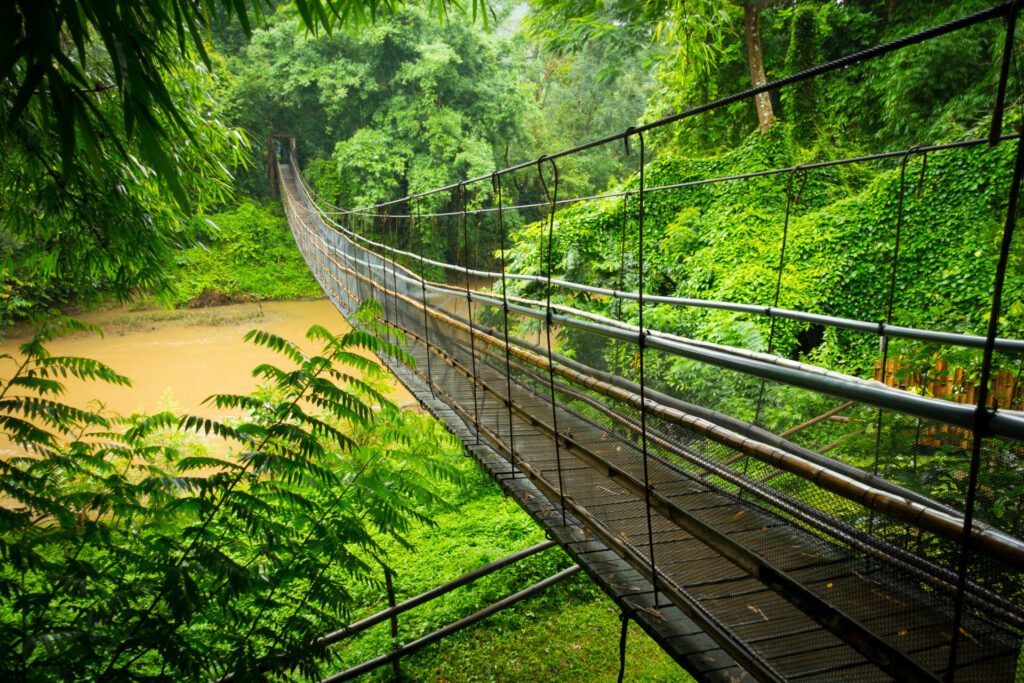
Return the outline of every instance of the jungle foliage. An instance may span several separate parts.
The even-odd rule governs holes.
[[[268,135],[295,135],[308,176],[323,199],[349,208],[443,185],[626,128],[982,8],[988,0],[686,1],[597,3],[586,0],[533,0],[523,35],[515,6],[468,4],[477,25],[456,14],[459,2],[381,3],[358,0],[84,2],[17,0],[0,9],[0,106],[5,163],[0,175],[0,326],[47,308],[143,294],[182,306],[215,291],[227,298],[303,296],[316,290],[277,212],[263,204]],[[84,359],[52,357],[44,348],[55,333],[85,329],[63,318],[40,329],[0,384],[0,427],[19,454],[0,458],[0,635],[7,646],[0,662],[3,677],[204,679],[289,665],[313,677],[323,654],[309,645],[313,636],[344,623],[378,586],[379,565],[415,539],[426,544],[432,518],[462,496],[456,446],[431,419],[401,413],[379,392],[379,371],[356,351],[401,351],[362,331],[336,337],[317,327],[309,333],[321,352],[308,356],[290,342],[257,332],[250,339],[280,353],[282,365],[256,368],[264,386],[249,396],[214,396],[213,405],[241,410],[245,418],[219,421],[166,414],[117,418],[60,402],[65,377],[126,383],[114,370]],[[996,240],[1005,207],[1012,148],[1001,145],[651,193],[645,199],[645,292],[766,305],[774,302],[783,225],[788,237],[778,305],[864,320],[884,319],[894,270],[896,223],[902,231],[893,315],[900,324],[978,333],[986,327]],[[773,94],[758,108],[746,100],[648,136],[647,188],[982,135],[990,119],[1003,26],[991,23]],[[782,321],[719,311],[650,306],[645,322],[667,332],[805,359],[864,375],[878,358],[877,339]],[[635,202],[612,198],[559,211],[553,248],[555,277],[635,289],[639,219]],[[675,392],[753,420],[757,385],[677,359],[651,358],[650,375]],[[636,145],[604,147],[560,161],[560,197],[639,188]],[[509,267],[523,273],[546,274],[546,225],[508,216],[515,242]],[[424,221],[398,241],[444,258],[466,257],[452,224]],[[1024,263],[1019,239],[1007,287],[1004,335],[1024,335]],[[565,334],[563,352],[594,357],[626,376],[635,372],[634,355]],[[963,496],[952,454],[939,454],[951,464],[913,485],[953,501]],[[505,187],[505,203],[542,201],[546,192],[534,172]],[[632,321],[637,309],[578,296],[565,302]],[[231,447],[229,455],[212,455],[187,434],[211,434]],[[929,349],[894,343],[891,354],[931,364]],[[494,262],[492,226],[474,240],[483,265]],[[422,202],[420,210],[450,210],[458,205],[449,197]],[[768,396],[781,428],[790,396]],[[473,207],[494,200],[487,183],[467,199]],[[965,352],[950,362],[976,368],[977,354]],[[760,65],[748,58],[756,20]],[[1003,132],[1022,123],[1011,108]]]
[[[579,54],[563,55],[541,50],[520,35],[501,30],[487,35],[474,26],[455,22],[440,25],[421,10],[405,10],[364,32],[311,39],[298,33],[295,18],[280,13],[229,61],[233,81],[227,97],[240,122],[261,141],[273,132],[288,131],[296,136],[307,177],[326,201],[345,208],[367,205],[488,173],[492,169],[633,124],[642,113],[651,78],[641,59],[609,62],[599,49],[583,49]],[[618,150],[601,150],[597,155],[573,158],[564,170],[564,180],[582,193],[604,187],[608,177],[629,173]],[[450,205],[448,198],[433,197],[421,201],[420,211],[439,210]],[[519,189],[519,196],[536,199],[543,192],[535,181]]]
[[[645,292],[760,305],[773,305],[784,226],[789,231],[777,302],[781,307],[862,320],[886,320],[893,271],[895,275],[893,320],[902,325],[983,334],[987,325],[998,240],[1004,219],[1014,147],[1012,143],[792,173],[649,193],[645,199]],[[754,106],[748,99],[651,133],[656,151],[646,169],[647,188],[985,136],[991,119],[1004,23],[992,22],[772,93],[775,122],[767,133],[759,133]],[[761,3],[761,41],[768,80],[964,15],[986,3],[863,3]],[[759,350],[770,348],[785,356],[808,359],[859,374],[869,374],[878,356],[877,339],[865,335],[711,309],[651,306],[647,324],[682,335]],[[582,203],[558,212],[554,246],[554,276],[591,284],[637,286],[637,211],[635,197]],[[690,68],[681,76],[673,57],[663,56],[657,68],[658,89],[645,116],[654,117],[749,87],[740,3],[726,4],[717,21],[718,47],[705,73]],[[546,274],[546,222],[521,228],[514,238],[513,271]],[[551,50],[574,51],[607,35],[559,31],[552,21],[573,4],[538,1],[543,32],[533,28]],[[1018,243],[1008,281],[1002,334],[1015,337],[1024,331],[1022,251]],[[929,353],[910,343],[894,343],[895,352],[928,364]],[[635,156],[631,178],[607,185],[612,192],[639,188]],[[951,360],[971,369],[979,362],[977,354],[954,351]],[[607,303],[576,297],[573,305],[610,312]],[[1002,132],[1011,133],[1020,115],[1011,108]],[[1011,76],[1011,93],[1020,90],[1016,76]],[[896,226],[901,233],[897,259]]]
[[[295,17],[295,25],[315,35],[368,26],[407,3],[352,0],[301,0],[283,7],[271,0],[156,1],[112,3],[100,0],[46,2],[19,0],[0,7],[0,121],[5,160],[0,185],[0,321],[55,304],[89,303],[112,298],[127,300],[140,289],[171,300],[176,283],[168,268],[176,251],[195,242],[191,226],[194,214],[220,210],[234,199],[235,174],[251,162],[249,137],[225,110],[225,99],[216,97],[226,65],[211,43],[214,27],[229,25],[244,38],[278,12]],[[438,21],[449,13],[464,11],[486,24],[490,17],[480,1],[428,0],[421,6]]]
[[[376,200],[402,188],[427,186],[490,168],[504,159],[506,139],[527,140],[524,103],[552,96],[568,111],[590,110],[596,128],[615,109],[586,78],[587,101],[577,99],[571,60],[562,59],[544,85],[523,81],[518,58],[530,49],[521,38],[498,38],[439,16],[459,3],[425,3],[423,8],[327,0],[280,6],[270,2],[13,4],[4,8],[3,132],[6,152],[0,237],[4,260],[0,323],[59,307],[141,295],[174,304],[204,302],[212,291],[224,297],[296,297],[314,288],[280,216],[266,206],[236,198],[253,190],[267,122],[301,135],[266,106],[299,112],[321,130],[322,151],[311,132],[309,148],[333,159],[323,180],[345,190],[339,201]],[[280,354],[281,365],[262,365],[253,372],[261,386],[252,394],[211,396],[211,406],[243,412],[242,418],[219,420],[165,413],[122,417],[61,402],[67,378],[127,384],[130,380],[94,360],[50,355],[45,344],[61,332],[89,333],[88,327],[59,316],[43,322],[0,381],[0,426],[10,449],[1,459],[0,628],[6,643],[0,669],[11,679],[214,679],[231,671],[245,679],[277,667],[314,677],[325,653],[311,645],[315,636],[346,622],[380,576],[380,565],[397,555],[461,494],[466,469],[456,443],[434,420],[400,411],[381,394],[381,370],[361,354],[383,352],[402,357],[401,350],[361,330],[336,337],[319,327],[309,331],[316,355],[267,333],[252,332],[249,339]],[[337,172],[357,162],[380,183],[354,193]],[[376,146],[403,150],[403,167],[372,175]],[[469,8],[485,26],[491,18],[476,2]],[[531,124],[541,141],[543,116],[535,109]],[[637,100],[622,123],[641,112]],[[361,31],[331,34],[342,25]],[[373,331],[372,309],[362,321]],[[592,58],[587,74],[602,67]]]
[[[251,200],[242,202],[235,207],[194,221],[195,246],[177,252],[172,276],[176,283],[172,301],[174,305],[196,307],[256,300],[288,300],[321,297],[322,293],[295,244],[286,219],[278,206],[260,204]]]

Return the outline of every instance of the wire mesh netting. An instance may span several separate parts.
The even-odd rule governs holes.
[[[940,677],[980,681],[1017,679],[1024,614],[1024,517],[1024,427],[1019,376],[1024,357],[1022,341],[932,328],[901,313],[902,259],[914,258],[904,220],[928,208],[929,187],[925,154],[958,154],[990,142],[1021,151],[1015,134],[784,168],[765,168],[739,176],[700,178],[670,187],[645,187],[644,131],[673,123],[673,118],[601,142],[633,141],[639,176],[632,187],[597,198],[559,198],[558,155],[359,212],[326,211],[304,183],[292,148],[278,168],[284,202],[297,243],[327,295],[349,316],[366,300],[375,299],[394,339],[403,341],[424,383],[510,464],[510,476],[529,476],[573,524],[584,526],[657,586],[656,605],[674,605],[698,623],[728,655],[759,679],[930,680]],[[789,245],[793,219],[806,211],[819,174],[844,164],[894,163],[896,218],[863,265],[889,274],[890,288],[865,295],[860,320],[801,311],[790,284],[806,256]],[[644,244],[645,214],[664,202],[680,205],[713,191],[774,193],[778,222],[761,227],[764,268],[748,274],[750,301],[729,302],[680,298],[646,279],[645,259],[659,258],[659,245]],[[580,268],[560,242],[558,209],[569,203],[613,216],[621,249],[607,258],[610,268]],[[800,351],[827,335],[878,347],[874,368],[858,377],[830,368],[828,360]],[[1008,217],[1002,242],[978,238],[978,256],[1007,268],[1021,164],[1001,191]],[[512,207],[507,188],[534,183],[535,197]],[[715,339],[687,336],[697,322],[723,322]],[[964,27],[1015,12],[1015,3],[965,19]],[[512,230],[518,235],[515,262],[507,254]],[[771,321],[764,335],[753,323],[767,316]],[[995,310],[1002,285],[996,268]],[[784,343],[799,352],[776,354]]]

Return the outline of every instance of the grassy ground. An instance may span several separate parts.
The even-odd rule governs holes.
[[[196,220],[198,245],[179,252],[172,270],[176,290],[169,302],[158,302],[150,297],[142,297],[135,306],[145,308],[160,303],[170,303],[176,307],[200,308],[231,303],[318,298],[323,294],[295,245],[280,204],[261,205],[248,201],[222,213]]]
[[[615,681],[618,671],[618,643],[620,623],[616,606],[585,575],[579,574],[401,661],[406,679],[422,681]],[[419,528],[411,538],[414,550],[392,547],[389,563],[394,572],[395,590],[400,601],[544,539],[543,531],[510,499],[504,498],[496,485],[467,457],[466,467],[471,482],[456,495],[456,510],[436,516],[437,528]],[[400,616],[400,642],[407,642],[466,615],[571,565],[568,555],[555,547]],[[687,681],[692,680],[638,627],[631,623],[628,637],[626,679],[636,681]],[[338,648],[338,671],[386,652],[392,640],[386,622]],[[383,585],[364,586],[360,596],[360,617],[387,607]],[[390,680],[390,666],[365,677],[369,680]]]

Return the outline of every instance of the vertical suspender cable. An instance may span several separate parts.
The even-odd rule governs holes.
[[[423,309],[424,338],[426,350],[427,383],[433,397],[437,398],[432,377],[431,358],[432,353],[431,349],[427,294],[426,289],[426,266],[424,253],[426,242],[418,232],[420,228],[420,202],[415,199],[415,209],[411,211],[414,228],[410,231],[419,242],[421,293]]]
[[[329,247],[331,254],[328,258],[334,284],[335,304],[340,307],[342,299],[342,291],[341,276],[337,262],[339,249],[338,246],[339,234],[332,230],[325,230],[326,234],[329,239]]]
[[[551,305],[553,258],[553,234],[559,182],[558,166],[554,160],[541,155],[537,161],[537,166],[539,178],[549,203],[546,270],[547,279],[546,294],[546,308],[545,323],[550,399],[552,411],[552,426],[554,433],[554,441],[559,495],[563,526],[566,522],[565,495],[561,465],[557,408],[554,379],[552,338],[551,331],[553,316]],[[550,163],[553,174],[553,189],[549,189],[543,173],[543,164],[546,159]]]
[[[906,170],[910,156],[915,152],[916,147],[911,147],[904,153],[901,164],[897,206],[897,216],[891,265],[887,304],[884,323],[879,326],[879,334],[881,350],[881,381],[885,384],[887,372],[889,351],[889,339],[885,332],[885,326],[892,324],[902,231],[904,215],[906,182]],[[879,463],[881,439],[883,424],[884,410],[879,408],[877,414],[875,448],[872,473],[877,475]]]
[[[398,322],[394,313],[397,307],[397,300],[394,293],[389,290],[387,279],[387,269],[389,259],[387,249],[382,250],[381,260],[382,259],[380,272],[381,276],[381,283],[384,287],[385,305],[388,305],[388,297],[390,291],[392,312],[389,317],[392,323],[392,328],[389,332],[389,340],[397,343]],[[385,213],[384,222],[385,229],[383,243],[386,245],[391,245],[392,228],[394,220],[389,211]]]
[[[626,236],[628,221],[628,193],[624,193],[622,199],[622,215],[620,239],[620,264],[617,290],[621,292],[625,289],[624,275],[625,271],[625,254]],[[616,296],[616,302],[617,310],[615,319],[622,323],[622,306],[623,298],[620,296]]]
[[[380,271],[381,283],[383,286],[384,299],[386,310],[389,304],[388,300],[389,292],[387,280],[387,267],[389,259],[387,255],[387,250],[382,250]],[[390,244],[392,218],[387,210],[383,218],[382,239],[382,243],[386,245]],[[398,323],[393,315],[389,312],[388,317],[391,322],[391,329],[388,330],[388,340],[395,342],[398,340],[393,336],[393,332],[397,332],[398,327]],[[393,311],[397,302],[396,302],[393,291],[391,294],[391,307]]]
[[[993,286],[993,294],[979,383],[976,409],[974,415],[972,449],[965,503],[963,527],[963,541],[958,569],[956,593],[946,680],[953,682],[958,656],[965,603],[965,598],[978,479],[981,462],[982,443],[990,428],[991,413],[987,407],[988,387],[991,376],[995,344],[1002,307],[1002,297],[1010,254],[1010,249],[1015,228],[1024,168],[1024,137],[1018,138],[1013,174],[1011,180],[1005,221]],[[1014,45],[1014,36],[1020,3],[1014,2],[1008,13],[999,90],[1004,97]],[[1001,119],[1002,101],[997,101],[993,118],[993,128]]]
[[[794,202],[793,189],[794,173],[800,169],[798,165],[794,170],[788,174],[786,190],[786,203],[775,289],[772,306],[777,309],[780,301],[782,280],[784,271],[786,250],[788,238],[788,227]],[[763,378],[760,383],[753,424],[760,425],[763,413],[763,406],[766,387],[766,382]],[[774,350],[774,338],[776,331],[777,318],[773,316],[770,322],[769,337],[767,347],[767,353],[772,354]],[[750,459],[749,454],[744,460],[743,474],[747,476]],[[803,187],[806,182],[806,172],[803,172],[800,190],[797,194],[802,194]]]
[[[461,203],[461,210],[459,215],[463,237],[465,265],[465,277],[467,312],[467,319],[470,328],[468,332],[471,356],[473,411],[474,429],[476,437],[476,443],[480,444],[480,420],[478,410],[478,382],[476,362],[475,343],[475,319],[471,291],[469,259],[470,250],[468,233],[467,212],[467,195],[464,183],[459,183],[458,187]]]
[[[509,435],[508,440],[511,470],[511,479],[516,477],[516,454],[514,440],[514,427],[511,386],[511,368],[509,334],[509,312],[506,275],[506,241],[507,237],[503,213],[503,202],[501,176],[495,173],[492,177],[492,183],[496,196],[498,210],[497,217],[499,226],[501,279],[503,314],[503,327],[505,350],[506,405],[509,424]]]
[[[625,289],[625,268],[626,238],[628,223],[628,192],[624,192],[622,198],[622,216],[620,230],[620,257],[619,272],[617,286],[617,290],[622,293]],[[623,321],[623,296],[615,296],[616,319],[619,323]],[[614,373],[619,375],[622,371],[620,364],[620,353],[616,352],[613,356],[614,368]],[[618,352],[618,344],[614,344],[613,348]]]
[[[621,625],[619,644],[619,653],[620,665],[617,679],[617,683],[623,683],[626,663],[626,650],[628,627],[628,615],[623,611],[620,615]]]
[[[351,310],[355,310],[359,303],[358,299],[355,298],[358,292],[358,281],[350,270],[354,267],[350,260],[354,244],[351,239],[339,240],[339,246],[343,251],[347,268],[344,275],[348,288]],[[355,234],[356,229],[356,225],[350,216],[345,216],[346,227]]]
[[[641,440],[643,464],[644,498],[649,546],[649,556],[654,594],[654,607],[659,607],[658,588],[658,575],[656,567],[653,534],[652,514],[650,502],[649,455],[648,451],[645,368],[645,355],[647,332],[644,326],[644,250],[645,143],[642,131],[636,130],[639,146],[638,236],[638,251],[637,255],[638,265],[638,334]]]
[[[387,331],[387,336],[389,343],[391,339],[391,323],[389,315],[386,280],[386,275],[382,277],[384,286],[380,291],[380,295],[382,299],[383,312]],[[387,214],[385,213],[377,219],[380,226],[379,237],[382,244],[386,244],[386,236],[385,225]],[[374,278],[374,272],[368,272],[367,277]],[[366,259],[369,265],[371,258],[368,254]],[[382,272],[386,273],[386,269]]]
[[[399,633],[398,614],[392,614],[389,620],[390,624],[390,631],[392,642],[392,678],[395,683],[402,683],[403,679],[400,661],[400,657],[397,651],[399,647],[398,637]],[[388,605],[389,609],[394,609],[397,605],[393,582],[392,571],[386,566],[384,566],[384,574]]]
[[[371,278],[373,274],[370,270],[369,265],[371,261],[371,256],[367,253],[361,261],[356,267],[363,275],[364,277]],[[374,224],[375,218],[368,215],[363,218],[364,235],[369,238],[374,237]],[[364,282],[361,285],[361,289],[366,292],[366,299],[372,298],[376,299],[377,295],[376,290],[370,287]]]
[[[399,226],[400,218],[397,216],[392,219],[392,245],[396,251],[390,258],[392,269],[392,277],[394,314],[394,318],[396,325],[396,342],[401,338],[397,331],[405,328],[401,324],[399,308],[399,296],[397,270],[399,255],[397,252],[401,249],[399,234]]]

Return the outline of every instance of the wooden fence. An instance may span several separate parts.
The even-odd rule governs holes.
[[[876,361],[874,369],[874,379],[891,386],[932,397],[945,399],[964,404],[976,404],[979,387],[977,374],[966,371],[962,368],[950,368],[947,361],[935,358],[934,365],[926,371],[920,369],[910,370],[905,360],[891,358],[886,364],[885,376],[883,381],[881,361]],[[1024,407],[1024,381],[1019,373],[1007,370],[995,373],[991,378],[987,404],[1001,409],[1020,410]],[[969,448],[973,435],[967,430],[947,425],[932,425],[919,436],[919,443],[936,448],[945,445],[955,445],[962,448]]]

